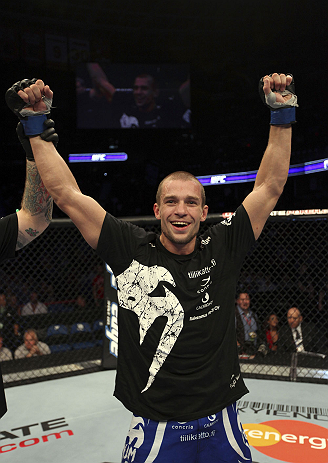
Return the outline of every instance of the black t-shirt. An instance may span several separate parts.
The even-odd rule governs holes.
[[[113,128],[185,128],[190,127],[189,112],[185,107],[178,95],[172,95],[168,97],[157,100],[155,108],[149,112],[143,112],[139,110],[134,101],[133,92],[121,92],[115,91],[111,104],[111,111]]]
[[[0,220],[0,263],[6,259],[15,257],[15,250],[17,241],[18,229],[18,223],[16,214],[11,214],[11,215],[4,217]],[[0,367],[0,418],[6,413],[7,409],[2,378],[1,371]]]
[[[198,239],[194,252],[189,255],[178,255],[170,253],[161,243],[158,236],[126,222],[121,221],[107,214],[104,221],[96,253],[111,267],[116,278],[119,309],[118,321],[119,329],[117,376],[114,395],[131,411],[148,419],[187,421],[200,418],[218,412],[244,395],[248,391],[241,377],[237,349],[234,304],[237,280],[245,256],[255,241],[249,218],[244,207],[240,206],[232,217],[212,227]]]

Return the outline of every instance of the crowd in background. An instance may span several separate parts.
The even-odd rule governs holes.
[[[236,301],[236,329],[238,350],[241,358],[297,351],[297,345],[289,342],[288,333],[293,330],[292,324],[296,322],[298,326],[302,327],[304,343],[308,342],[307,346],[303,346],[302,350],[323,353],[328,352],[328,270],[320,281],[313,279],[309,266],[302,263],[292,279],[283,274],[280,281],[272,280],[269,275],[262,272],[247,273],[243,271],[238,282]],[[66,299],[57,299],[51,281],[41,281],[36,290],[27,283],[17,285],[15,280],[10,280],[8,285],[0,289],[0,361],[47,354],[52,353],[47,344],[47,329],[49,325],[63,324],[71,326],[76,323],[87,323],[91,325],[96,321],[103,320],[104,314],[104,267],[98,264],[88,276],[82,276],[80,280],[86,283],[74,294],[69,290]],[[305,337],[305,326],[307,333]]]
[[[86,286],[81,291],[65,299],[56,299],[54,289],[50,281],[41,281],[37,291],[27,283],[20,285],[20,291],[13,292],[13,288],[17,289],[16,284],[0,289],[0,361],[50,354],[52,350],[45,341],[52,341],[49,336],[49,327],[64,325],[70,327],[88,325],[92,326],[96,322],[102,322],[104,309],[103,305],[104,291],[104,280],[103,267],[99,264],[88,278],[91,287]]]

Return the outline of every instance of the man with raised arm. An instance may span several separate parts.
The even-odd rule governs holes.
[[[25,140],[26,162],[26,178],[24,191],[20,210],[14,213],[0,219],[0,262],[15,257],[15,251],[18,251],[40,235],[48,226],[52,217],[53,201],[45,187],[42,181],[34,160],[32,151],[29,145],[28,139]],[[6,413],[7,409],[1,373],[0,369],[0,418]]]
[[[43,140],[54,128],[44,131],[41,112],[51,109],[52,90],[39,79],[29,85],[10,89],[9,107],[22,119],[21,111],[32,111],[23,122],[25,131],[29,136],[36,162],[45,184],[59,207],[71,218],[86,240],[112,269],[116,278],[119,309],[119,350],[115,395],[134,415],[122,454],[122,462],[191,463],[251,462],[251,455],[247,440],[240,424],[236,401],[248,392],[240,373],[235,328],[234,308],[236,284],[244,258],[260,234],[284,187],[288,174],[291,150],[291,125],[295,120],[295,107],[297,103],[292,76],[275,73],[260,80],[260,92],[262,99],[271,110],[271,125],[268,144],[259,169],[253,190],[238,208],[232,217],[212,227],[202,235],[198,236],[200,222],[205,221],[208,212],[203,185],[188,172],[175,172],[166,177],[159,185],[154,206],[155,217],[162,222],[160,236],[113,217],[95,201],[81,192],[71,172],[52,144]]]

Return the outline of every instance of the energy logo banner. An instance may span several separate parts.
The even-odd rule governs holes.
[[[283,462],[294,463],[307,463],[311,462],[320,463],[328,463],[328,429],[315,424],[294,420],[273,420],[255,424],[257,423],[242,424],[250,445],[260,452],[270,457]]]

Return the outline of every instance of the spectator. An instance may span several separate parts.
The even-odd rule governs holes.
[[[20,316],[21,314],[21,308],[18,302],[18,300],[16,294],[12,293],[7,297],[9,308],[10,306],[11,312],[13,315],[14,316]]]
[[[24,316],[31,315],[48,313],[48,310],[45,304],[44,304],[38,300],[38,296],[37,292],[33,291],[30,296],[30,302],[23,306],[21,313],[23,317]]]
[[[265,324],[265,334],[267,347],[269,351],[273,352],[277,351],[278,345],[278,340],[279,336],[278,325],[279,321],[278,316],[274,313],[270,313],[266,319]]]
[[[248,293],[239,293],[239,294],[236,300],[235,318],[236,326],[237,340],[237,344],[239,348],[240,353],[249,354],[255,354],[258,343],[258,329],[259,325],[258,320],[256,315],[250,308],[250,297]]]
[[[0,334],[0,362],[5,361],[11,360],[13,359],[12,352],[8,348],[3,346],[3,337],[1,333]]]
[[[24,340],[23,332],[22,328],[19,323],[14,322],[14,323],[11,328],[10,332],[8,332],[7,341],[7,343],[13,351],[19,347],[22,343]]]
[[[300,311],[297,307],[291,307],[287,313],[288,326],[281,329],[280,334],[279,347],[285,351],[289,352],[293,352],[316,351],[317,337],[314,326],[310,324],[303,323],[303,318]]]
[[[24,334],[24,343],[16,349],[14,355],[15,359],[28,358],[38,356],[47,355],[51,353],[50,349],[48,345],[38,340],[36,331],[32,329],[28,329]]]

